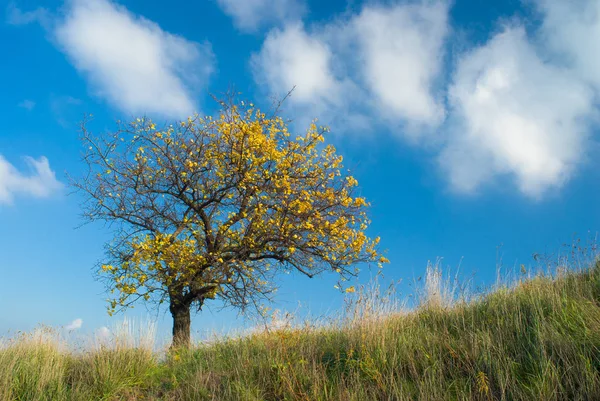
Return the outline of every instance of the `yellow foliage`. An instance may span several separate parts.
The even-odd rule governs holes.
[[[328,270],[344,276],[352,273],[346,266],[361,262],[389,262],[376,251],[379,238],[369,239],[365,233],[369,223],[366,214],[367,200],[352,193],[359,182],[352,176],[342,177],[342,159],[332,145],[323,146],[325,130],[312,123],[305,134],[291,136],[285,123],[280,117],[267,117],[256,108],[243,106],[226,107],[217,119],[194,117],[157,132],[155,124],[146,119],[132,123],[134,131],[118,139],[130,147],[112,149],[110,169],[98,162],[108,174],[100,177],[103,192],[109,194],[98,199],[98,207],[110,210],[107,218],[124,221],[138,231],[120,245],[127,256],[101,267],[102,273],[110,276],[120,295],[112,310],[118,305],[126,305],[136,296],[148,300],[151,293],[161,290],[163,294],[182,296],[195,292],[209,297],[226,296],[242,286],[250,296],[267,292],[274,265],[312,275]]]

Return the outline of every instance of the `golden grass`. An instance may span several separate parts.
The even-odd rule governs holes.
[[[421,306],[411,311],[405,310],[390,291],[381,291],[378,285],[363,287],[347,306],[345,313],[337,324],[300,325],[282,324],[269,330],[258,330],[244,336],[226,337],[190,349],[170,352],[164,359],[153,352],[150,336],[142,341],[127,340],[127,332],[109,344],[99,345],[80,352],[70,351],[61,338],[47,328],[5,341],[0,348],[0,400],[362,400],[592,400],[600,398],[600,263],[587,270],[562,272],[559,277],[534,276],[511,287],[501,286],[487,295],[468,301],[458,300],[452,289],[444,288],[440,272],[431,267],[427,291]]]

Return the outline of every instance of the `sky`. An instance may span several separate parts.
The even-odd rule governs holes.
[[[381,246],[391,263],[384,268],[384,282],[398,282],[399,296],[408,296],[429,262],[442,258],[442,266],[483,287],[493,284],[499,263],[506,268],[534,263],[533,254],[558,255],[572,240],[594,238],[600,226],[600,164],[598,160],[600,72],[600,0],[499,0],[492,2],[469,0],[358,1],[268,0],[141,1],[77,0],[55,1],[11,0],[0,3],[0,108],[3,116],[0,131],[0,333],[28,331],[40,324],[88,333],[104,333],[124,315],[107,316],[104,288],[92,275],[112,231],[101,223],[82,225],[79,194],[73,194],[67,179],[83,172],[78,126],[85,114],[93,114],[95,132],[110,132],[116,121],[145,116],[173,122],[196,112],[209,115],[217,110],[211,94],[221,94],[232,88],[264,109],[296,87],[281,109],[296,132],[304,131],[313,117],[332,129],[326,140],[334,145],[359,183],[362,194],[371,202],[369,236],[381,236]],[[337,278],[333,275],[312,279],[291,275],[281,278],[281,288],[273,307],[317,316],[334,312],[343,306],[343,296],[333,288]],[[233,310],[220,310],[218,304],[193,317],[193,335],[238,328],[248,323]],[[141,304],[125,316],[157,320],[159,335],[168,337],[172,322],[164,310],[152,312]],[[374,273],[365,269],[355,284],[366,284]]]

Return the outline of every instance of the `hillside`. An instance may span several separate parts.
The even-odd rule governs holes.
[[[199,346],[188,352],[170,353],[164,362],[149,350],[118,346],[80,353],[65,352],[53,341],[40,341],[38,336],[26,335],[5,344],[0,351],[0,400],[185,400],[542,400],[600,400],[600,263],[591,269],[554,278],[540,276],[520,282],[512,288],[501,288],[475,301],[446,308],[430,304],[410,313],[392,314],[380,319],[348,319],[343,326],[283,328]]]

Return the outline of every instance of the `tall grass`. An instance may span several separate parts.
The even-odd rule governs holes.
[[[600,400],[600,263],[593,263],[589,268],[552,275],[539,274],[517,280],[513,286],[500,286],[488,294],[468,301],[457,296],[451,281],[443,280],[439,265],[431,265],[426,276],[425,293],[420,307],[409,311],[390,292],[375,285],[364,287],[348,304],[344,316],[337,324],[303,325],[283,324],[237,337],[225,337],[192,349],[169,352],[164,360],[152,351],[151,341],[123,341],[116,338],[111,342],[79,353],[70,352],[52,332],[43,330],[6,341],[0,348],[0,400],[378,400]]]

